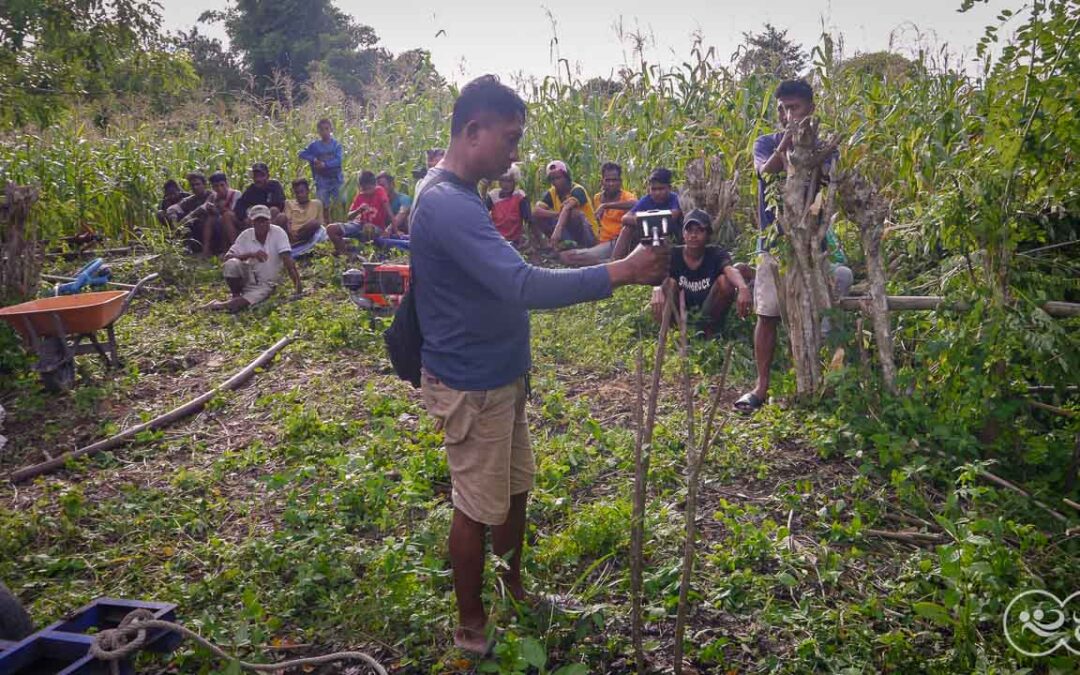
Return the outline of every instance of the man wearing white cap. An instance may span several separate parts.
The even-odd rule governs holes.
[[[302,293],[301,279],[291,255],[291,244],[288,236],[282,228],[270,222],[271,214],[269,207],[259,204],[248,208],[247,216],[252,223],[252,227],[240,233],[225,256],[223,272],[232,296],[229,300],[212,302],[204,307],[213,310],[225,310],[234,313],[261,302],[270,296],[275,288],[283,265],[294,283],[296,297]]]

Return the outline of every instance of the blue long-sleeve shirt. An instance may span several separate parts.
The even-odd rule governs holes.
[[[320,139],[312,142],[304,150],[299,153],[299,158],[310,163],[314,181],[318,185],[339,185],[345,182],[342,169],[343,159],[343,149],[340,143],[332,137],[329,142],[324,142]],[[316,168],[314,164],[315,160],[322,160],[325,166],[321,170]]]
[[[425,180],[425,184],[441,174],[444,181],[418,191],[411,227],[410,246],[414,278],[416,308],[423,337],[422,362],[425,369],[454,389],[469,391],[494,389],[512,382],[531,368],[529,309],[555,308],[607,297],[612,293],[609,274],[603,266],[569,270],[544,269],[527,264],[497,230],[474,185],[465,182],[443,169],[432,169]]]

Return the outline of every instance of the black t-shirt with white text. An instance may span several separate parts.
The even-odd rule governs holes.
[[[684,259],[685,247],[679,246],[672,249],[669,275],[685,293],[688,310],[699,308],[703,305],[713,285],[723,272],[724,268],[732,265],[732,259],[727,250],[721,247],[709,246],[705,248],[703,257],[696,269],[691,269]]]

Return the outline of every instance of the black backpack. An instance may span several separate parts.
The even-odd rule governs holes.
[[[416,278],[410,255],[410,287],[401,300],[390,326],[383,334],[388,354],[394,369],[399,378],[409,382],[417,389],[421,384],[421,354],[423,340],[415,303]],[[409,231],[412,232],[412,223],[415,216],[420,198],[432,187],[450,179],[445,173],[441,172],[426,183],[418,193],[409,216]]]

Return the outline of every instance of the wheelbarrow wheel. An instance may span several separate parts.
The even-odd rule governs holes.
[[[34,632],[32,621],[20,602],[10,590],[0,581],[0,640],[15,641],[20,640]]]
[[[59,365],[55,370],[46,372],[41,372],[40,376],[43,386],[49,391],[53,393],[61,393],[69,391],[73,388],[75,379],[75,370],[73,361],[68,361]]]
[[[52,393],[62,393],[70,390],[74,386],[75,378],[75,366],[73,358],[64,359],[64,345],[56,338],[49,338],[43,349],[43,357],[56,365],[49,370],[43,370],[39,372],[43,386]]]

